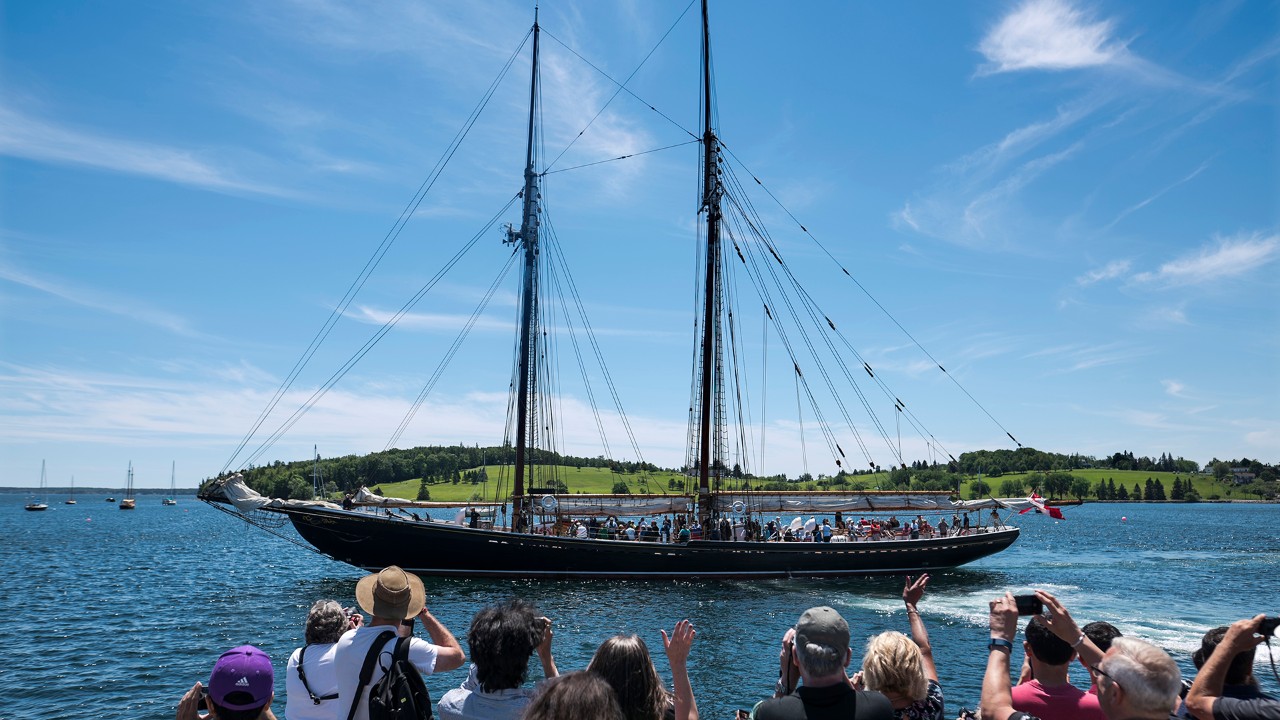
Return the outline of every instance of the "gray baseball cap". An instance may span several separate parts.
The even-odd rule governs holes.
[[[795,626],[797,643],[801,645],[813,644],[828,647],[843,655],[849,647],[850,639],[850,632],[848,624],[842,616],[832,608],[827,606],[818,606],[806,610],[800,617]]]

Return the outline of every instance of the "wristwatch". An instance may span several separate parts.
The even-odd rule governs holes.
[[[989,639],[988,650],[1001,649],[1006,649],[1012,652],[1013,647],[1013,643],[1002,638],[993,638],[995,637]]]

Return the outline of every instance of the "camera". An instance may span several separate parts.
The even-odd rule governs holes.
[[[1042,614],[1044,609],[1042,601],[1035,595],[1016,595],[1014,598],[1018,614],[1022,616]]]
[[[359,609],[355,606],[348,607],[344,607],[343,610],[345,614],[348,619],[354,618],[355,616],[359,614]]]
[[[1280,626],[1280,617],[1266,617],[1261,622],[1257,633],[1268,638],[1273,636],[1278,626]]]
[[[200,695],[197,706],[197,711],[209,711],[208,694],[208,688],[201,688]]]

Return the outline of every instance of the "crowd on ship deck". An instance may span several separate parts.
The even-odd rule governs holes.
[[[687,665],[698,633],[687,619],[657,637],[672,673],[670,689],[659,675],[644,638],[630,633],[604,638],[585,668],[561,674],[552,650],[556,623],[527,601],[513,598],[478,609],[465,636],[467,648],[429,610],[422,580],[394,565],[360,579],[355,590],[356,609],[328,599],[314,602],[305,620],[305,643],[284,664],[287,720],[369,720],[437,717],[453,720],[698,720],[698,709]],[[1181,716],[1207,720],[1280,720],[1280,702],[1262,690],[1253,672],[1256,647],[1272,635],[1280,619],[1258,615],[1209,631],[1192,659],[1198,671],[1193,682],[1184,681],[1170,654],[1103,621],[1080,626],[1057,596],[1039,590],[1032,596],[1003,595],[989,601],[987,661],[978,713],[952,707],[960,720],[1159,720]],[[834,608],[818,605],[802,612],[792,627],[782,629],[776,683],[771,697],[755,697],[743,687],[737,720],[791,720],[837,718],[868,720],[946,720],[949,716],[935,658],[921,610],[930,576],[907,577],[902,596],[910,633],[866,627],[854,629]],[[274,720],[274,661],[257,647],[243,645],[224,652],[214,663],[207,685],[198,681],[179,701],[175,720]],[[420,675],[463,670],[460,683],[433,702]],[[1010,679],[1020,616],[1029,616],[1022,633],[1023,664],[1014,682]],[[1077,661],[1087,674],[1088,688],[1071,683],[1069,672]],[[537,655],[542,678],[529,684],[529,665]],[[852,645],[854,635],[868,637],[860,659]],[[414,635],[419,621],[428,638]],[[762,689],[774,678],[759,678]]]
[[[972,521],[969,512],[954,512],[949,519],[944,515],[933,519],[921,514],[899,520],[897,516],[845,518],[842,512],[836,512],[833,517],[796,517],[785,523],[780,515],[763,522],[758,518],[749,516],[721,517],[704,527],[697,518],[680,515],[662,517],[661,522],[654,518],[625,520],[613,514],[607,517],[565,518],[532,526],[535,533],[577,538],[666,543],[681,543],[693,540],[837,543],[899,539],[926,539],[962,536],[1004,526],[997,511],[992,511],[985,526],[982,512]]]

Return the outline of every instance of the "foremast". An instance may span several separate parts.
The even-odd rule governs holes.
[[[702,525],[707,528],[712,518],[711,488],[713,472],[719,474],[724,466],[720,439],[723,421],[720,403],[722,383],[722,334],[719,320],[723,295],[720,255],[721,187],[718,177],[718,140],[714,128],[708,11],[708,0],[702,0],[702,113],[704,121],[702,140],[703,163],[701,185],[701,212],[705,214],[706,232],[706,249],[699,373],[696,395],[699,425],[697,438],[698,460],[698,516]]]
[[[538,242],[540,186],[536,168],[536,106],[539,72],[539,27],[536,8],[533,29],[533,43],[526,165],[524,175],[522,217],[520,231],[508,230],[506,242],[519,245],[523,250],[523,264],[520,332],[517,363],[517,412],[514,477],[513,482],[511,530],[521,530],[525,498],[524,486],[526,471],[536,439],[537,347],[538,323],[537,300],[539,246]]]

